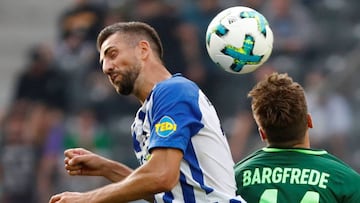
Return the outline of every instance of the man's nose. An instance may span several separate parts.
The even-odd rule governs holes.
[[[113,64],[110,63],[106,61],[104,61],[102,65],[102,69],[105,74],[108,74],[112,72],[114,68]]]

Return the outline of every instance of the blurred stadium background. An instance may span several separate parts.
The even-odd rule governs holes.
[[[259,139],[251,116],[249,102],[245,95],[258,79],[270,71],[287,72],[305,87],[309,102],[309,110],[314,118],[315,125],[311,132],[313,147],[324,148],[339,157],[359,172],[360,168],[360,81],[360,2],[356,0],[343,1],[339,0],[230,0],[226,1],[216,0],[68,0],[59,1],[51,0],[0,0],[0,92],[0,202],[8,203],[27,202],[47,202],[51,194],[66,190],[83,191],[108,183],[101,178],[68,177],[63,170],[63,150],[72,147],[83,147],[136,168],[137,162],[131,148],[130,125],[139,104],[135,99],[117,95],[102,74],[98,64],[95,43],[96,34],[104,25],[123,20],[142,20],[154,26],[159,32],[165,47],[165,63],[173,73],[180,72],[200,85],[213,102],[216,107],[229,140],[235,161],[242,159],[253,150],[263,146]],[[237,76],[220,71],[209,59],[205,50],[205,33],[207,24],[221,9],[237,5],[250,6],[262,12],[268,20],[275,34],[274,51],[269,62],[252,74]]]

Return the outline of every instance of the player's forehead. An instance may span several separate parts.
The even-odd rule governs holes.
[[[107,50],[112,47],[115,47],[124,46],[126,42],[126,40],[125,36],[119,33],[115,33],[111,35],[102,43],[102,44],[100,48],[100,53],[102,54]]]

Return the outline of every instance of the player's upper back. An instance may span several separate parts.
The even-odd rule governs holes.
[[[360,202],[360,175],[347,165],[335,157],[322,150],[264,148],[251,155],[235,166],[235,172],[238,190],[237,193],[241,195],[249,202],[281,202],[308,203],[355,202]]]

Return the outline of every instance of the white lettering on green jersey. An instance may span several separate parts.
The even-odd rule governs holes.
[[[323,172],[313,169],[309,169],[303,168],[305,169],[295,168],[285,168],[277,167],[273,168],[267,167],[262,168],[255,168],[251,170],[248,169],[243,172],[243,186],[246,186],[258,184],[284,183],[293,184],[300,184],[304,185],[304,184],[316,186],[320,188],[326,189],[328,181],[331,176],[327,173]]]

